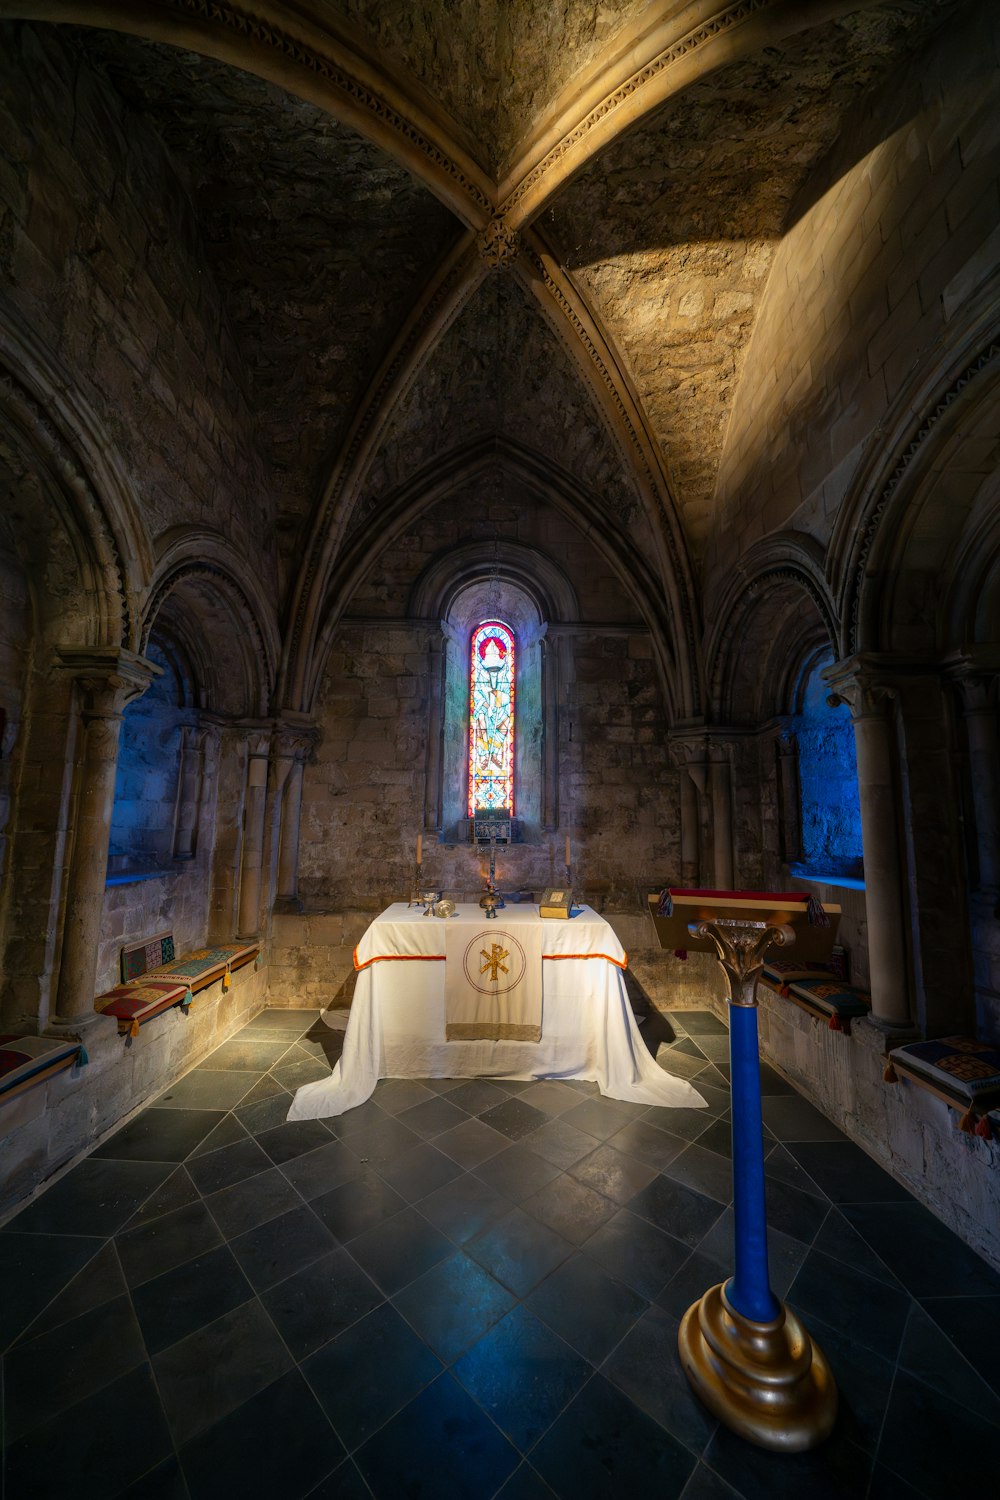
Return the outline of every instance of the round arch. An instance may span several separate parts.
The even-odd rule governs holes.
[[[176,643],[190,665],[198,707],[235,717],[264,717],[270,712],[279,651],[277,626],[269,610],[264,608],[247,569],[220,538],[200,533],[174,540],[159,561],[142,616],[140,643],[142,650],[158,634]]]
[[[716,623],[706,643],[706,677],[711,690],[710,710],[719,723],[761,723],[782,714],[796,712],[803,679],[810,665],[825,649],[836,654],[838,635],[835,609],[824,575],[822,550],[812,537],[792,531],[766,539],[750,549],[733,572],[711,614]]]

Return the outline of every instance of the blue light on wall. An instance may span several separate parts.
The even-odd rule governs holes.
[[[829,688],[819,674],[832,658],[818,660],[805,683],[800,713],[791,719],[789,727],[795,732],[798,744],[801,803],[802,867],[803,872],[859,878],[862,873],[862,844],[854,730],[847,706],[831,707],[827,701]]]

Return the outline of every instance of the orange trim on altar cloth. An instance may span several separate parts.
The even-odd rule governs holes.
[[[542,955],[543,960],[566,960],[570,959],[579,960],[602,959],[624,970],[628,967],[627,953],[620,960],[610,955],[602,953],[548,953]]]
[[[385,961],[393,961],[444,962],[447,955],[408,955],[396,954],[376,955],[362,962],[358,962],[358,951],[356,946],[353,953],[354,969],[360,972],[375,963]]]

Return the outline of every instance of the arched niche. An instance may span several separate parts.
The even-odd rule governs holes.
[[[735,762],[738,803],[745,802],[738,865],[744,878],[780,879],[782,865],[802,874],[856,878],[861,874],[857,777],[852,727],[848,710],[827,704],[829,690],[820,673],[834,660],[837,635],[834,612],[824,578],[821,551],[810,537],[788,533],[765,540],[747,555],[713,612],[717,623],[708,645],[707,662],[714,711]],[[759,788],[750,807],[748,787]]]
[[[806,878],[831,883],[861,880],[863,873],[862,835],[855,737],[850,711],[845,703],[831,704],[829,686],[822,673],[835,661],[832,649],[825,644],[802,664],[789,714],[784,718],[783,734],[793,739],[799,792],[799,838],[798,859],[790,862],[794,873]]]
[[[515,639],[515,751],[514,760],[515,816],[518,839],[531,842],[541,836],[544,794],[544,711],[543,690],[544,674],[543,641],[547,623],[541,615],[538,603],[521,584],[502,578],[492,580],[480,578],[461,585],[452,594],[441,622],[445,638],[443,658],[441,833],[446,842],[458,842],[468,837],[468,785],[470,742],[470,641],[475,628],[486,620],[501,620],[512,629]]]

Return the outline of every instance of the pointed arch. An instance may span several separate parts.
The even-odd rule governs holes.
[[[319,687],[335,631],[353,594],[374,561],[427,507],[451,493],[457,486],[486,472],[499,463],[535,498],[548,502],[583,532],[611,569],[649,629],[670,719],[683,717],[683,697],[672,625],[655,571],[623,539],[620,528],[611,523],[597,495],[588,492],[547,457],[510,440],[491,438],[456,448],[431,463],[385,499],[378,513],[349,538],[332,571],[305,682],[304,711],[309,712]]]

